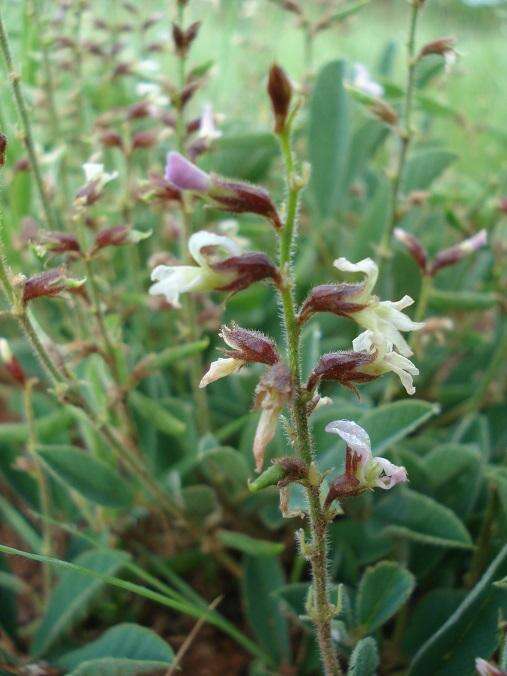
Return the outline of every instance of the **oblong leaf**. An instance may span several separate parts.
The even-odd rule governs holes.
[[[424,644],[416,655],[410,667],[409,676],[426,676],[430,673],[434,676],[461,676],[474,674],[474,662],[476,657],[480,656],[487,659],[491,656],[498,644],[498,617],[507,615],[507,589],[502,589],[492,583],[500,577],[507,574],[507,545],[505,545],[484,574],[482,578],[457,609],[439,630]]]
[[[356,645],[350,659],[347,676],[376,676],[379,664],[379,658],[377,646],[375,640],[370,636],[359,641]]]
[[[174,653],[171,647],[153,631],[133,623],[122,623],[109,629],[94,641],[82,647],[65,654],[57,660],[57,665],[61,667],[75,675],[84,676],[93,676],[99,673],[103,676],[114,676],[119,673],[124,674],[135,674],[167,668],[173,661]],[[121,661],[121,672],[117,669]]]
[[[343,84],[345,73],[345,62],[340,60],[329,63],[322,68],[317,78],[310,103],[308,137],[308,149],[310,162],[312,168],[310,186],[312,201],[317,212],[322,216],[328,216],[335,210],[343,193],[349,141],[349,127],[347,98]]]
[[[187,425],[183,422],[164,407],[156,401],[138,391],[133,391],[129,397],[129,401],[135,409],[148,423],[152,425],[161,432],[170,436],[181,436],[185,431]]]
[[[284,549],[283,543],[274,542],[270,541],[251,537],[245,534],[221,529],[217,533],[218,540],[227,547],[255,556],[275,556],[282,553]]]
[[[437,546],[463,548],[468,549],[473,547],[471,537],[464,525],[452,511],[429,497],[404,488],[393,493],[378,503],[374,514],[386,524],[385,532],[392,535],[414,541]]]
[[[33,655],[44,654],[53,644],[73,627],[86,613],[95,595],[103,588],[105,583],[101,579],[88,577],[74,570],[66,570],[62,574],[58,583],[53,591],[42,619],[34,638],[31,649]],[[117,572],[131,557],[125,552],[105,549],[86,551],[75,559],[75,564],[106,576],[110,576]]]
[[[372,449],[375,454],[380,454],[393,444],[411,433],[423,424],[431,417],[440,411],[438,405],[420,400],[404,400],[380,406],[365,413],[358,421],[360,425],[366,429],[370,436]]]
[[[117,508],[128,507],[132,502],[133,496],[132,491],[126,482],[117,472],[104,462],[73,446],[40,446],[37,453],[58,478],[71,489],[75,490],[89,500],[103,506]]]
[[[414,589],[415,583],[414,577],[408,570],[393,562],[384,561],[379,563],[375,566],[367,569],[362,577],[359,587],[356,608],[357,619],[363,633],[369,633],[375,631],[394,615],[406,601]]]

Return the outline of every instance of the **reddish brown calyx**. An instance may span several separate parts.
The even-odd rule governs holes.
[[[281,285],[281,277],[278,269],[270,260],[267,255],[261,252],[250,252],[241,255],[228,258],[223,261],[214,264],[212,267],[215,272],[222,273],[231,273],[232,280],[223,286],[216,289],[220,291],[224,291],[237,292],[249,287],[253,283],[267,279],[271,279],[277,285]]]
[[[355,390],[353,383],[361,383],[368,382],[376,378],[377,376],[361,372],[361,368],[375,361],[376,355],[365,352],[343,351],[329,353],[321,357],[311,373],[306,387],[308,391],[312,392],[318,385],[321,380],[336,381],[345,386]]]
[[[365,308],[365,303],[354,302],[354,298],[358,296],[364,289],[364,284],[359,284],[341,283],[339,284],[332,284],[320,285],[313,288],[301,307],[298,316],[298,322],[301,324],[308,320],[312,315],[318,312],[329,312],[339,316],[348,316]]]

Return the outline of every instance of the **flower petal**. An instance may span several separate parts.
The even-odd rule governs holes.
[[[363,428],[355,422],[347,420],[338,420],[330,422],[326,426],[325,431],[339,435],[353,452],[360,456],[362,464],[371,457],[371,445],[369,436]]]
[[[340,257],[334,261],[333,265],[338,269],[345,272],[362,272],[365,276],[365,286],[364,293],[370,294],[374,287],[378,278],[378,265],[370,258],[366,258],[354,264],[344,257]]]
[[[280,408],[277,407],[262,408],[255,435],[253,446],[253,453],[257,472],[261,471],[263,466],[266,447],[271,441],[275,435],[279,414],[280,416]]]
[[[243,360],[232,358],[220,358],[211,363],[209,368],[200,381],[199,387],[202,388],[215,381],[238,371],[244,364]]]
[[[176,307],[180,307],[179,300],[179,294],[193,290],[206,290],[208,279],[207,273],[200,268],[195,266],[165,266],[161,265],[154,268],[151,275],[151,279],[156,282],[150,287],[149,291],[150,295],[164,295],[169,302]]]
[[[385,490],[387,490],[399,483],[403,483],[408,481],[408,475],[405,467],[395,465],[385,458],[377,457],[374,460],[381,469],[383,474],[377,479],[376,486]]]
[[[170,152],[167,157],[167,161],[165,171],[165,178],[173,185],[180,190],[189,190],[197,192],[205,192],[209,189],[211,182],[209,175],[179,153],[175,152]]]
[[[192,257],[200,266],[208,267],[208,262],[206,256],[201,253],[203,248],[210,247],[219,247],[226,250],[230,256],[237,256],[241,254],[241,248],[235,241],[230,238],[207,231],[202,230],[195,233],[189,238],[188,247]]]

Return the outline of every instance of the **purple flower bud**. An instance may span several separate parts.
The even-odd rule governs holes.
[[[230,327],[222,326],[220,334],[224,341],[232,349],[224,351],[227,356],[247,362],[254,362],[272,365],[279,361],[279,354],[273,341],[257,331],[245,329],[234,324]]]
[[[483,229],[472,237],[465,240],[454,246],[439,252],[430,266],[429,273],[432,276],[445,267],[455,264],[468,255],[475,252],[487,243],[487,231]]]
[[[400,228],[395,228],[394,235],[398,241],[400,241],[406,247],[410,254],[417,264],[422,272],[425,273],[427,268],[427,252],[419,240],[415,236]]]
[[[256,282],[266,279],[272,279],[278,286],[281,282],[281,277],[278,269],[270,260],[267,255],[261,252],[249,252],[238,256],[233,256],[226,259],[211,266],[214,271],[220,273],[233,273],[232,281],[223,286],[217,288],[216,290],[236,292],[244,289]]]
[[[270,220],[276,229],[281,229],[283,226],[275,206],[268,193],[264,188],[246,183],[242,182],[232,181],[214,176],[212,178],[212,188],[208,195],[222,208],[233,213],[253,213],[264,217]]]
[[[33,276],[27,279],[24,284],[23,293],[23,304],[39,297],[52,297],[58,295],[63,291],[67,290],[76,293],[82,292],[82,287],[85,280],[76,280],[67,277],[64,269],[60,268],[55,268]]]
[[[443,37],[429,43],[422,47],[417,58],[420,59],[426,56],[431,55],[439,55],[444,56],[448,53],[454,51],[454,47],[456,43],[456,38],[452,37]]]
[[[352,383],[368,382],[376,378],[377,376],[360,372],[361,367],[371,363],[375,360],[375,354],[370,354],[366,352],[341,351],[323,355],[319,360],[310,375],[307,385],[308,391],[312,392],[321,380],[327,380],[336,381],[349,388],[353,388]]]
[[[187,190],[204,193],[208,191],[211,185],[211,179],[209,175],[192,163],[179,153],[175,152],[170,152],[167,157],[165,173],[165,178],[174,186],[180,190]]]
[[[275,63],[270,68],[268,83],[268,93],[270,97],[275,119],[275,133],[279,134],[284,131],[289,111],[290,104],[292,96],[292,86],[289,79],[283,69]]]
[[[7,139],[5,135],[1,133],[0,134],[0,166],[3,166],[5,162],[5,157],[7,146]]]
[[[39,239],[41,244],[49,251],[53,253],[71,253],[71,252],[79,254],[81,253],[80,245],[76,237],[69,233],[54,231],[44,231],[40,233]]]
[[[364,289],[364,284],[360,283],[356,284],[344,283],[339,284],[332,284],[320,285],[313,288],[301,307],[298,317],[299,324],[305,322],[316,312],[330,312],[339,316],[348,316],[365,308],[365,303],[353,303],[354,297],[359,295]]]

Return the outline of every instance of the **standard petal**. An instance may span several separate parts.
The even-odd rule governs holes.
[[[165,172],[165,178],[173,185],[180,190],[188,190],[196,192],[205,192],[209,189],[211,182],[209,175],[179,153],[175,152],[170,152],[167,157]]]
[[[370,439],[366,431],[359,425],[353,421],[345,420],[330,421],[326,426],[325,431],[339,435],[345,442],[348,447],[355,453],[361,457],[362,464],[371,457],[371,446]]]
[[[231,238],[207,231],[202,230],[195,233],[189,238],[188,246],[191,256],[199,265],[208,267],[207,257],[201,251],[207,247],[219,247],[227,252],[231,257],[241,255],[241,247]]]
[[[340,257],[334,261],[333,265],[338,269],[345,272],[360,272],[364,274],[366,278],[365,281],[365,286],[364,293],[370,294],[376,283],[378,276],[378,265],[370,258],[366,258],[354,264],[344,257]]]
[[[280,408],[262,408],[253,444],[253,453],[257,472],[261,471],[263,466],[266,447],[270,443],[274,436],[276,431],[277,423],[280,412]]]
[[[169,302],[176,307],[180,307],[179,300],[179,294],[194,290],[206,290],[208,280],[205,271],[198,267],[190,266],[157,266],[152,273],[152,278],[156,283],[151,286],[149,290],[150,295],[164,295]]]

